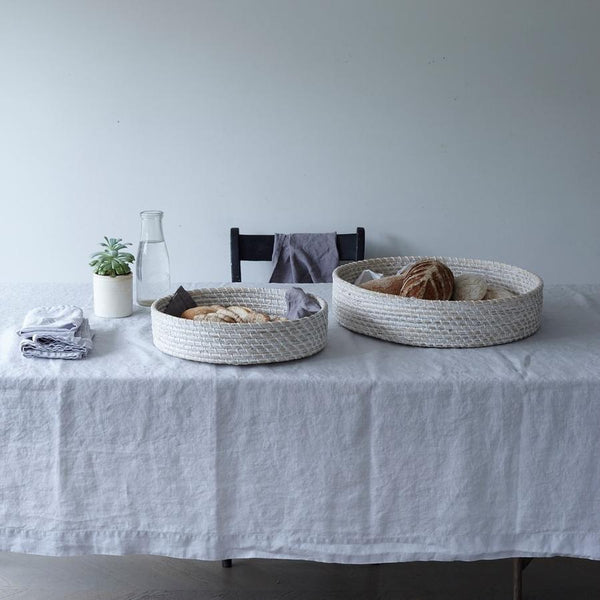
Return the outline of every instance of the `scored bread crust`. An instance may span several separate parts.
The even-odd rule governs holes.
[[[231,323],[237,323],[242,321],[239,316],[228,308],[223,308],[218,310],[217,310],[215,314],[220,317],[223,321]]]
[[[454,277],[452,272],[444,263],[431,259],[416,262],[401,275],[405,278],[400,291],[401,296],[432,300],[449,300],[452,296],[454,285]]]
[[[452,300],[465,301],[478,301],[483,299],[486,294],[488,287],[487,281],[481,276],[475,274],[465,273],[454,278],[454,288],[452,296]]]

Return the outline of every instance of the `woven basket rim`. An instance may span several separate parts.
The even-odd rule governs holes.
[[[518,299],[522,299],[535,294],[543,287],[543,279],[535,273],[520,267],[498,261],[460,257],[434,256],[418,256],[400,255],[402,256],[374,257],[339,266],[334,270],[332,276],[333,282],[345,287],[350,285],[358,294],[374,297],[370,294],[375,294],[391,302],[406,303],[412,303],[415,307],[422,306],[430,307],[434,304],[444,304],[450,303],[460,305],[471,305],[475,303],[510,303]],[[395,294],[388,294],[374,290],[369,290],[356,285],[342,278],[339,273],[346,269],[371,263],[376,260],[401,260],[399,259],[420,260],[430,259],[442,262],[449,261],[470,261],[478,263],[483,266],[506,268],[519,271],[533,277],[535,281],[535,286],[527,292],[521,293],[513,297],[488,300],[431,300],[400,296]]]
[[[236,330],[240,326],[253,329],[257,329],[279,327],[288,327],[293,323],[319,318],[317,317],[328,310],[328,305],[325,299],[315,294],[308,292],[304,292],[309,296],[315,299],[321,306],[320,310],[307,316],[296,319],[284,321],[270,321],[262,323],[234,323],[203,321],[197,321],[189,319],[185,319],[168,314],[157,308],[159,303],[171,299],[174,294],[159,298],[152,303],[151,308],[151,313],[157,313],[163,318],[170,320],[176,320],[177,325],[188,326],[183,323],[189,323],[191,327],[212,329],[227,328],[232,325],[237,325]],[[191,290],[186,290],[192,297],[195,293],[238,292],[253,292],[258,294],[266,292],[274,296],[283,295],[288,288],[253,287],[235,286],[226,286],[224,287],[198,288]]]

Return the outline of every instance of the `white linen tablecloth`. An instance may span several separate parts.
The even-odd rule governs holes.
[[[290,363],[247,367],[219,366],[185,361],[162,354],[152,344],[149,311],[138,307],[131,318],[106,320],[93,317],[90,285],[0,285],[0,550],[56,555],[141,553],[207,559],[246,557],[292,558],[353,563],[565,555],[600,559],[600,285],[547,287],[542,328],[534,337],[504,346],[461,350],[426,349],[397,345],[353,334],[331,321],[327,348],[317,356]],[[67,303],[82,305],[96,334],[94,350],[81,362],[21,358],[16,333],[26,312],[35,305]],[[329,299],[330,285],[302,286]]]

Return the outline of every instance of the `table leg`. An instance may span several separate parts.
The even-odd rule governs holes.
[[[232,566],[232,559],[225,559],[223,560],[222,561],[222,567],[225,568],[231,568]]]
[[[522,600],[522,573],[525,569],[530,563],[534,559],[530,558],[513,558],[513,600]]]

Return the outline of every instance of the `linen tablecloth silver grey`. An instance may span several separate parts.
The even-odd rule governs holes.
[[[199,558],[276,557],[351,563],[567,555],[600,559],[600,286],[547,287],[542,328],[534,337],[504,346],[464,350],[438,350],[400,346],[353,334],[331,322],[328,347],[319,355],[293,363],[248,367],[217,366],[184,361],[160,353],[152,346],[149,311],[138,308],[130,319],[101,320],[91,315],[91,286],[2,286],[0,323],[0,550],[56,555],[140,553]],[[96,333],[96,346],[85,361],[26,360],[19,355],[17,331],[29,307],[60,302],[83,306]],[[330,287],[304,286],[327,298]]]

